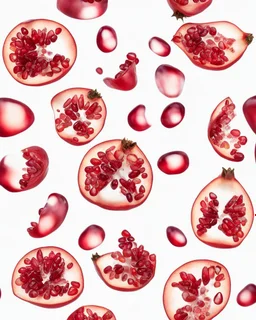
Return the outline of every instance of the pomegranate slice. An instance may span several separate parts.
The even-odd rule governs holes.
[[[33,124],[34,120],[34,115],[32,111],[28,106],[21,102],[17,100],[9,98],[0,98],[0,137],[8,137],[16,135],[26,130]]]
[[[143,105],[137,105],[128,115],[128,122],[131,128],[135,130],[136,131],[142,131],[146,130],[152,126],[147,122],[147,120],[145,115],[146,107]]]
[[[212,2],[212,0],[167,0],[169,5],[173,11],[173,16],[174,16],[178,19],[182,19],[185,17],[190,17],[196,15],[200,13],[210,6]]]
[[[235,106],[232,100],[228,97],[219,103],[212,113],[208,127],[208,138],[212,146],[217,153],[222,157],[228,160],[234,161],[238,162],[244,160],[244,154],[239,151],[241,147],[247,143],[247,138],[244,136],[242,136],[240,130],[236,129],[231,129],[230,125],[232,120],[235,118]]]
[[[93,90],[84,88],[71,88],[60,92],[52,98],[51,103],[54,112],[55,120],[55,125],[56,131],[61,138],[72,145],[83,145],[88,143],[91,141],[100,133],[104,126],[107,112],[105,104],[100,94],[97,90]]]
[[[234,169],[223,169],[222,174],[210,182],[199,194],[193,204],[191,216],[191,221],[193,230],[197,238],[203,242],[211,246],[221,248],[231,248],[239,246],[249,233],[254,219],[254,211],[253,206],[248,194],[239,182],[235,178],[234,173]]]
[[[91,225],[85,229],[81,234],[78,240],[78,243],[81,248],[85,250],[89,250],[93,249],[97,247],[104,241],[105,237],[105,232],[103,228],[97,225]]]
[[[237,297],[237,303],[242,306],[245,307],[247,307],[253,305],[255,302],[256,304],[256,285],[252,284],[249,284],[243,288],[239,293]]]
[[[172,273],[168,279],[165,285],[163,296],[164,307],[167,315],[170,320],[185,320],[189,319],[210,320],[214,318],[224,309],[228,302],[230,295],[231,283],[228,271],[223,265],[215,261],[209,260],[193,260],[181,266]]]
[[[67,320],[116,320],[116,318],[112,311],[104,307],[92,305],[86,305],[88,306],[83,306],[74,311],[68,318]]]
[[[72,35],[64,26],[57,22],[44,19],[38,19],[36,20],[29,20],[21,23],[14,28],[8,35],[5,40],[3,47],[3,57],[6,68],[12,77],[17,81],[25,85],[34,86],[39,86],[48,84],[58,80],[68,73],[76,59],[77,53],[77,49],[75,41]]]
[[[136,291],[146,286],[154,277],[156,265],[156,254],[151,254],[145,250],[143,245],[137,246],[135,240],[127,230],[123,230],[121,234],[123,236],[118,239],[121,251],[116,251],[99,256],[98,254],[92,256],[92,260],[95,266],[97,272],[100,277],[105,283],[106,285],[115,290],[124,291]]]
[[[50,308],[54,308],[61,307],[74,301],[81,295],[84,287],[84,283],[83,274],[79,264],[71,254],[61,248],[55,247],[43,247],[32,250],[25,255],[17,264],[13,272],[12,279],[12,288],[14,295],[23,300],[41,307]]]
[[[102,52],[107,53],[114,51],[117,46],[117,36],[115,31],[112,27],[108,26],[104,26],[100,28],[97,35],[96,42],[98,47]]]
[[[166,174],[170,175],[171,174],[180,174],[184,172],[188,169],[189,165],[189,159],[186,153],[182,151],[172,151],[174,152],[169,152],[165,154],[160,157],[157,164],[159,169]]]
[[[168,239],[171,244],[177,247],[182,247],[186,245],[187,243],[187,239],[185,235],[181,230],[176,227],[172,226],[169,226],[166,231],[166,234]]]
[[[173,128],[177,126],[183,119],[185,115],[185,108],[181,103],[177,102],[174,102],[170,104],[163,110],[161,117],[161,124],[167,128]]]
[[[198,23],[188,23],[181,26],[177,31],[172,40],[188,57],[192,63],[201,68],[212,70],[224,70],[231,66],[241,58],[248,46],[253,41],[253,35],[249,33],[244,32],[234,24],[226,21],[218,21],[220,22]]]
[[[126,57],[127,57],[127,59],[123,65],[122,63],[119,67],[121,71],[116,74],[114,79],[112,78],[107,78],[103,79],[104,83],[111,88],[124,91],[128,91],[133,89],[137,84],[136,64],[140,63],[135,53],[128,53]]]
[[[165,57],[169,55],[171,51],[171,47],[170,46],[167,42],[162,39],[158,37],[152,37],[149,41],[149,47],[151,50],[153,52],[158,55],[162,57]]]
[[[109,210],[126,210],[134,208],[140,205],[146,200],[150,193],[152,186],[153,178],[153,174],[151,166],[143,152],[139,148],[136,143],[126,139],[121,140],[111,140],[100,143],[89,150],[84,157],[80,165],[78,176],[78,180],[80,191],[85,198],[92,203]]]
[[[84,20],[88,20],[100,17],[102,15],[106,12],[108,5],[108,0],[72,0],[72,4],[71,5],[70,0],[57,0],[57,8],[64,14],[72,18]]]
[[[31,227],[27,229],[30,236],[36,238],[41,238],[46,236],[50,234],[59,228],[63,222],[66,216],[68,209],[68,203],[66,198],[60,194],[54,193],[49,195],[47,202],[45,206],[39,210],[39,215],[40,215],[38,224],[37,222],[31,222]]]
[[[256,132],[256,96],[254,96],[246,100],[243,106],[243,112],[247,122],[255,134]]]
[[[23,149],[19,154],[6,155],[0,162],[0,185],[7,190],[11,192],[16,192],[25,191],[33,188],[40,184],[43,180],[47,174],[48,170],[49,161],[48,156],[45,150],[37,146],[34,146]]]

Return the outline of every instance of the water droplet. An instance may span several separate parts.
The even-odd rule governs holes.
[[[108,26],[102,26],[98,32],[96,41],[97,43],[98,48],[103,52],[108,53],[114,51],[117,46],[117,36],[115,31],[112,27]]]
[[[149,125],[145,116],[145,111],[146,109],[144,105],[139,105],[133,109],[128,115],[128,122],[131,128],[137,131],[143,131],[149,128],[150,128],[151,125],[150,124]]]
[[[156,54],[160,56],[165,57],[169,55],[171,51],[171,47],[170,46],[167,42],[162,39],[158,37],[152,37],[149,41],[149,48]]]
[[[102,73],[103,75],[103,69],[99,67],[97,67],[96,70],[97,73],[101,75]]]
[[[104,241],[105,237],[105,232],[102,227],[101,227],[97,225],[91,225],[85,229],[80,236],[78,242],[80,247],[85,250],[89,250],[93,249],[97,247]]]
[[[183,232],[179,229],[173,226],[169,226],[166,231],[167,237],[171,244],[177,247],[182,247],[186,245],[187,244],[187,240],[186,237]]]
[[[169,175],[174,174],[178,174],[182,173],[188,169],[189,165],[189,159],[186,153],[181,151],[175,151],[164,154],[160,157],[157,164],[159,169],[163,172]]]
[[[242,306],[245,307],[247,307],[253,305],[255,302],[256,304],[256,285],[252,284],[248,284],[247,286],[242,289],[239,293],[237,297],[237,303]]]
[[[185,115],[185,110],[184,106],[181,103],[176,102],[169,104],[163,111],[161,117],[161,123],[167,128],[172,128],[178,125],[183,119]]]

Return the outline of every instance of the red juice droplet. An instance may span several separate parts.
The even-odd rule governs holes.
[[[157,164],[159,169],[163,172],[169,175],[174,174],[178,174],[182,173],[188,169],[189,165],[189,159],[186,153],[181,151],[175,151],[164,154],[160,157]]]
[[[167,128],[172,128],[178,125],[183,119],[185,115],[185,110],[184,106],[181,103],[176,102],[169,104],[163,111],[161,117],[161,123]]]
[[[99,67],[97,67],[96,70],[97,73],[101,75],[102,73],[103,75],[103,69]]]
[[[171,47],[170,46],[167,42],[162,39],[158,37],[152,37],[149,41],[149,47],[151,50],[151,51],[160,56],[165,57],[169,55],[171,51]]]
[[[128,122],[131,128],[137,131],[143,131],[149,128],[150,128],[151,125],[150,124],[149,125],[145,116],[145,111],[146,109],[144,105],[139,105],[133,109],[128,115]]]
[[[237,297],[237,303],[242,306],[245,307],[247,307],[253,305],[256,301],[256,285],[252,284],[248,284],[247,286],[242,289],[239,293]]]
[[[167,237],[171,244],[177,247],[182,247],[186,245],[187,244],[187,240],[186,237],[183,232],[179,229],[173,226],[169,226],[166,231]]]
[[[85,250],[89,250],[93,249],[97,247],[104,241],[105,237],[105,232],[102,227],[101,227],[97,225],[91,225],[85,229],[80,236],[78,242],[80,247]]]
[[[112,27],[108,26],[102,26],[98,32],[96,41],[98,47],[102,52],[107,53],[114,51],[117,46],[117,36],[115,31]]]

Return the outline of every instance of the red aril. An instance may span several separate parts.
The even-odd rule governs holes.
[[[83,274],[79,264],[71,254],[61,248],[55,247],[41,247],[33,250],[24,255],[17,264],[13,272],[12,279],[12,289],[15,296],[25,301],[41,307],[50,308],[54,308],[61,307],[70,303],[77,299],[82,293],[84,286]]]
[[[36,238],[41,238],[46,236],[50,234],[59,228],[63,222],[66,216],[68,209],[68,203],[66,198],[60,194],[54,193],[49,195],[47,202],[45,206],[39,210],[39,223],[31,222],[31,227],[27,229],[30,236]]]
[[[243,187],[235,178],[234,173],[234,169],[223,169],[221,175],[216,178],[204,187],[195,200],[192,209],[191,216],[191,220],[193,231],[198,239],[208,245],[219,248],[233,248],[239,246],[249,233],[254,219],[254,210],[249,196]]]
[[[115,31],[112,27],[108,26],[104,26],[100,28],[97,35],[96,42],[98,47],[102,52],[107,53],[114,51],[117,46],[117,36]]]
[[[31,189],[35,187],[42,182],[46,175],[47,175],[49,162],[48,156],[45,150],[37,146],[34,146],[23,149],[20,153],[7,155],[0,161],[0,185],[7,190],[11,192],[16,192],[25,191]]]
[[[162,39],[158,37],[152,37],[149,41],[149,47],[151,50],[151,51],[160,56],[165,57],[169,55],[171,51],[170,45],[165,41]]]
[[[84,20],[88,20],[97,18],[104,14],[106,12],[108,5],[108,0],[72,0],[72,4],[71,5],[70,0],[57,0],[57,8],[64,14],[72,18]]]
[[[143,105],[137,105],[128,115],[128,122],[131,128],[137,131],[142,131],[146,130],[152,126],[147,122],[147,120],[145,115],[146,107]]]
[[[187,170],[189,166],[189,159],[186,153],[181,151],[172,151],[174,152],[169,152],[165,154],[160,157],[157,164],[159,169],[166,174],[170,175],[171,174],[180,174]]]
[[[169,226],[166,231],[167,237],[170,243],[175,246],[178,247],[182,247],[186,245],[187,243],[187,239],[185,235],[181,230],[176,227],[172,226]]]
[[[116,318],[112,311],[104,307],[92,305],[86,305],[88,306],[83,306],[74,311],[68,318],[67,320],[116,320]]]
[[[121,140],[117,139],[103,142],[91,148],[86,154],[81,162],[78,174],[78,181],[81,194],[90,202],[103,208],[110,210],[128,210],[136,207],[140,205],[146,200],[150,193],[152,186],[153,178],[153,174],[151,166],[145,155],[140,149],[135,142],[125,139]]]
[[[248,46],[253,41],[253,35],[249,33],[244,32],[234,24],[226,21],[218,21],[220,22],[198,23],[188,23],[181,26],[173,37],[172,41],[186,54],[193,64],[204,69],[215,70],[224,70],[231,66],[241,58]]]
[[[248,124],[249,124],[250,128],[252,129],[255,134],[256,132],[256,96],[254,96],[246,100],[243,106],[243,112]]]
[[[230,278],[228,271],[223,265],[215,261],[209,260],[194,260],[182,265],[171,274],[166,283],[164,288],[163,299],[164,307],[167,315],[170,320],[186,320],[190,319],[205,320],[210,320],[214,318],[224,309],[228,302],[230,295],[230,291],[231,287]]]
[[[75,62],[77,54],[77,49],[75,41],[72,35],[64,26],[57,22],[44,19],[38,19],[36,20],[29,20],[21,23],[14,28],[8,35],[5,40],[3,47],[3,57],[6,68],[12,77],[17,81],[25,85],[35,86],[39,86],[48,84],[58,80],[68,73]]]
[[[244,160],[244,154],[240,151],[241,147],[247,143],[247,138],[241,134],[241,132],[237,128],[231,129],[231,122],[236,116],[235,110],[235,106],[232,100],[228,97],[219,103],[211,115],[210,121],[208,127],[208,138],[212,146],[217,153],[222,157],[228,160],[238,162]]]
[[[184,17],[188,17],[196,15],[200,13],[210,6],[212,2],[212,0],[167,0],[170,7],[172,8],[173,12],[173,16],[174,16],[178,19],[183,19]]]
[[[61,138],[72,145],[83,145],[88,143],[91,141],[100,133],[104,126],[107,112],[105,104],[100,94],[97,90],[93,90],[84,88],[71,88],[60,92],[52,98],[51,103],[54,114],[56,131]]]
[[[89,250],[93,249],[97,247],[104,241],[105,237],[105,232],[103,228],[97,225],[91,225],[85,229],[81,234],[78,240],[78,243],[81,248],[85,250]]]
[[[34,120],[34,115],[32,111],[28,106],[21,102],[17,100],[9,98],[0,98],[0,137],[8,137],[16,135],[26,130],[33,124]]]
[[[145,250],[143,245],[138,246],[134,241],[136,241],[126,229],[121,232],[122,237],[118,239],[120,251],[116,251],[99,256],[98,254],[92,256],[92,260],[95,266],[97,272],[100,277],[105,283],[106,285],[115,290],[124,291],[136,291],[146,286],[154,277],[156,265],[156,258],[155,254],[151,254]]]
[[[165,64],[164,65],[160,65],[156,70],[155,75],[155,79],[157,87],[161,93],[167,97],[171,98],[178,97],[182,92],[185,80],[185,76],[184,75],[180,70],[172,66]]]
[[[139,62],[139,60],[136,55],[135,53],[128,53],[126,57],[127,58],[124,63],[119,66],[120,71],[115,75],[115,78],[107,78],[103,79],[104,82],[108,87],[119,90],[126,91],[132,90],[137,85],[137,81],[136,66]]]
[[[255,302],[256,304],[256,285],[253,284],[249,284],[243,288],[239,293],[237,297],[237,302],[240,306],[247,307],[253,305]]]
[[[96,70],[97,73],[101,75],[103,74],[103,69],[99,67],[97,67]]]
[[[167,128],[173,128],[177,126],[183,119],[185,115],[185,108],[181,103],[177,102],[174,102],[170,104],[163,110],[161,117],[161,124]]]

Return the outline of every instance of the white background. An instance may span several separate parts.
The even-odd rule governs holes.
[[[174,43],[170,56],[163,58],[156,55],[148,49],[148,40],[153,36],[159,36],[169,42],[181,23],[174,18],[166,0],[109,0],[109,8],[102,17],[89,21],[82,21],[69,18],[57,10],[56,1],[34,0],[3,1],[0,12],[1,29],[0,38],[1,46],[8,32],[20,22],[30,19],[43,18],[55,20],[65,25],[76,39],[78,50],[77,60],[71,71],[61,80],[43,87],[30,87],[19,84],[9,75],[2,61],[0,65],[0,97],[8,97],[19,100],[31,107],[35,115],[35,123],[26,131],[16,136],[0,139],[0,157],[36,144],[46,149],[50,159],[49,172],[45,180],[37,187],[29,191],[18,193],[10,193],[0,188],[0,286],[2,293],[0,304],[0,318],[19,319],[51,319],[64,320],[78,307],[88,304],[102,305],[111,309],[119,320],[142,319],[167,319],[162,302],[163,287],[170,274],[182,264],[191,260],[204,258],[216,260],[225,265],[231,274],[232,290],[229,304],[217,318],[221,320],[255,319],[255,306],[243,308],[236,303],[236,295],[247,283],[255,283],[255,249],[256,235],[254,225],[245,241],[238,248],[227,250],[211,248],[197,240],[192,231],[190,220],[191,207],[196,196],[203,187],[220,173],[222,167],[234,167],[238,179],[246,189],[255,205],[255,186],[254,135],[247,124],[242,112],[242,106],[245,100],[256,94],[255,80],[256,66],[256,41],[252,43],[240,61],[226,71],[214,72],[196,68]],[[141,207],[125,212],[111,212],[90,204],[80,194],[77,183],[77,172],[81,159],[89,148],[104,140],[124,137],[135,140],[148,157],[154,171],[153,189],[147,201]],[[84,292],[74,303],[58,309],[44,309],[21,301],[12,294],[11,285],[12,272],[18,260],[31,249],[47,245],[60,246],[70,252],[79,262],[84,272],[85,282]],[[140,291],[129,293],[123,293],[109,289],[97,276],[90,258],[92,253],[84,251],[76,244],[80,234],[89,224],[99,224],[106,230],[106,240],[97,250],[100,254],[114,250],[121,230],[128,229],[147,250],[157,255],[157,270],[153,281]],[[98,137],[88,145],[77,147],[68,144],[59,138],[55,131],[53,114],[50,103],[51,98],[61,90],[76,86],[99,89],[109,109],[105,127]],[[233,163],[222,158],[215,153],[207,139],[207,128],[210,115],[218,103],[229,95],[237,107],[236,127],[248,137],[248,144],[244,147],[245,159],[242,163]],[[254,1],[214,0],[212,5],[199,15],[186,20],[193,22],[206,22],[218,20],[226,20],[236,23],[242,30],[256,34],[255,12]],[[39,208],[43,207],[48,196],[51,192],[58,192],[67,197],[70,207],[66,220],[56,232],[42,239],[32,239],[26,230],[31,221],[37,221]],[[101,66],[104,70],[103,76],[112,76],[117,73],[119,64],[124,61],[126,52],[135,51],[140,60],[137,70],[139,81],[137,87],[129,92],[115,91],[105,86],[100,75],[95,72],[95,68]],[[185,73],[186,80],[183,92],[178,99],[168,99],[157,90],[154,80],[154,71],[162,63],[171,64]],[[157,167],[157,160],[164,153],[175,150],[185,151],[190,157],[190,167],[185,173],[175,176],[164,175]],[[164,128],[160,122],[161,111],[170,103],[176,101],[183,103],[187,112],[182,123],[174,129]],[[96,34],[102,25],[110,25],[116,30],[119,42],[114,53],[105,54],[99,51],[96,45]],[[127,115],[137,104],[144,104],[147,109],[147,116],[153,127],[143,132],[132,131],[127,122]],[[185,248],[175,248],[168,242],[165,232],[168,225],[180,227],[189,239]]]

